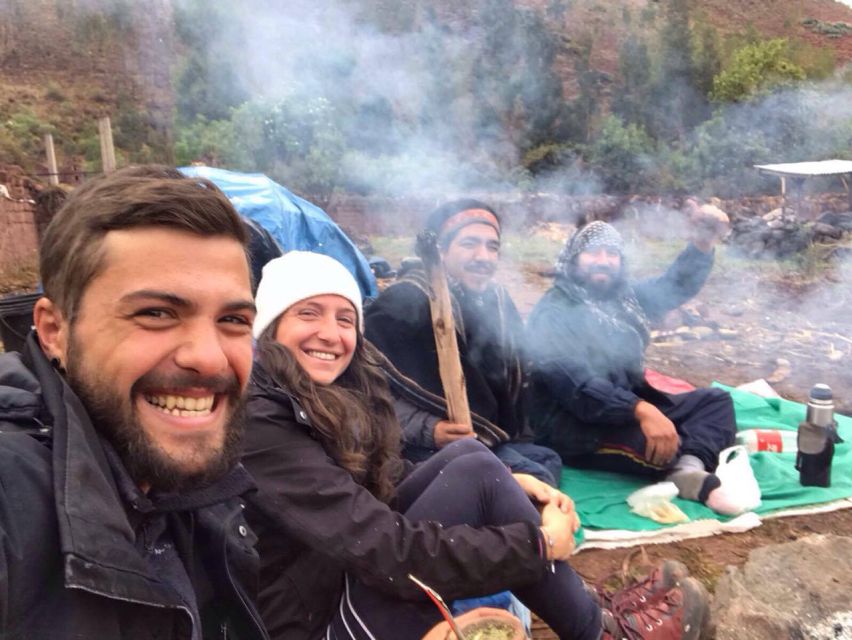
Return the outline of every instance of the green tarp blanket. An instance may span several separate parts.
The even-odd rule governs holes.
[[[762,503],[754,512],[761,514],[781,509],[827,502],[852,496],[852,418],[836,415],[839,433],[845,442],[836,445],[831,474],[831,486],[827,488],[801,486],[795,466],[795,453],[755,453],[750,456],[750,463],[762,492]],[[654,530],[666,527],[649,519],[633,514],[626,502],[627,495],[648,484],[647,478],[597,471],[580,470],[564,467],[561,485],[562,490],[573,498],[584,527],[598,529]],[[805,415],[805,405],[780,398],[765,398],[716,383],[716,386],[730,391],[734,402],[738,429],[765,428],[795,430]],[[691,520],[707,519],[728,520],[699,503],[675,498],[675,502]]]

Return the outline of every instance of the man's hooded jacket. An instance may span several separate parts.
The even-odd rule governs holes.
[[[127,474],[114,449],[98,435],[79,399],[51,366],[31,334],[24,352],[0,355],[0,636],[6,640],[119,639],[262,639],[267,637],[252,603],[258,563],[254,546],[255,538],[246,525],[239,496],[254,486],[242,466],[212,485],[196,491],[172,495],[144,495]]]

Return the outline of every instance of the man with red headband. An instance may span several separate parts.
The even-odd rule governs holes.
[[[425,227],[436,234],[450,288],[461,362],[472,416],[473,426],[453,423],[447,420],[429,304],[429,286],[423,269],[410,270],[385,290],[366,311],[366,335],[388,358],[398,371],[390,373],[391,383],[398,397],[397,409],[405,432],[405,456],[415,461],[422,460],[449,443],[462,438],[477,437],[517,473],[527,473],[557,487],[562,463],[554,451],[531,443],[532,435],[527,426],[522,390],[524,376],[519,347],[523,329],[520,316],[506,290],[493,281],[500,255],[500,219],[488,204],[471,199],[449,202],[431,213]]]

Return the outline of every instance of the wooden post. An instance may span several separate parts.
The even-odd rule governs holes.
[[[112,173],[116,168],[115,155],[111,127],[110,118],[108,116],[98,119],[98,125],[102,165],[102,171],[105,173]]]
[[[801,208],[805,178],[797,176],[792,179],[792,185],[795,205],[794,214],[798,220],[802,220]]]
[[[461,365],[449,289],[442,261],[437,246],[437,239],[434,233],[426,232],[417,237],[417,252],[423,261],[431,287],[430,308],[437,351],[440,376],[448,409],[448,419],[454,423],[472,425],[464,375]]]
[[[57,186],[59,183],[59,178],[53,139],[52,134],[48,133],[44,135],[44,140],[47,163],[49,173],[48,182],[51,186]]]

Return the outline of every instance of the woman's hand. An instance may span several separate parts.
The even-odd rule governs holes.
[[[567,495],[529,474],[517,473],[513,473],[512,475],[524,491],[532,500],[540,505],[554,504],[558,509],[564,513],[573,512],[574,508],[573,500]]]
[[[541,523],[541,529],[548,543],[546,559],[553,561],[568,561],[575,547],[574,533],[579,529],[580,521],[573,509],[568,513],[564,513],[551,503],[542,508]]]

